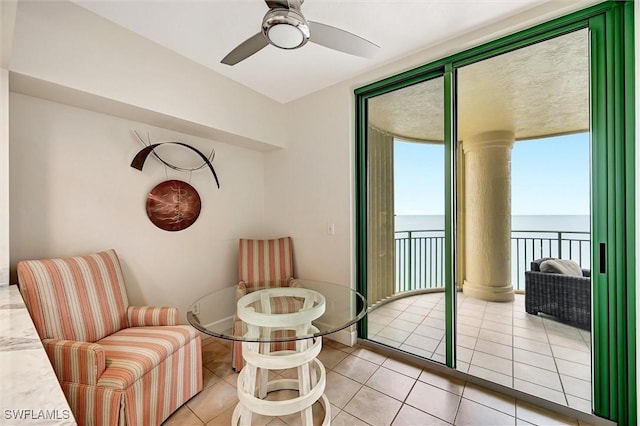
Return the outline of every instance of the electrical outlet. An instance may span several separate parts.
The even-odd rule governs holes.
[[[199,303],[195,303],[197,304],[192,305],[191,311],[193,314],[194,315],[199,315],[200,310],[199,307]]]

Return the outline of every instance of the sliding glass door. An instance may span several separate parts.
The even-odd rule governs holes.
[[[634,165],[632,3],[608,2],[375,83],[356,90],[357,132],[356,161],[358,286],[375,308],[359,328],[359,337],[540,398],[556,404],[628,424],[635,422],[635,305],[635,282]],[[539,284],[547,258],[560,259],[564,265],[577,266],[570,283],[548,288]],[[527,216],[556,215],[556,222],[532,225],[523,219]],[[556,292],[563,285],[573,286],[577,292]],[[523,182],[518,173],[527,168],[533,170]],[[536,207],[554,204],[559,208],[544,212]],[[541,278],[558,280],[558,273]],[[535,182],[546,182],[542,189]]]

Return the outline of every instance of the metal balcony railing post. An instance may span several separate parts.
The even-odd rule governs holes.
[[[557,232],[558,240],[558,258],[561,259],[562,259],[562,232]]]
[[[408,262],[409,272],[408,276],[409,278],[408,282],[409,286],[409,290],[414,288],[413,277],[413,240],[412,233],[410,230],[408,233]]]

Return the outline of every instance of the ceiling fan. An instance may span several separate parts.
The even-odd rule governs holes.
[[[379,47],[365,39],[344,30],[324,24],[306,20],[301,11],[301,5],[305,0],[265,0],[269,10],[263,18],[261,31],[246,40],[235,48],[220,61],[227,65],[234,65],[251,56],[269,44],[284,49],[296,49],[302,47],[309,41],[335,50],[362,57],[371,57]]]

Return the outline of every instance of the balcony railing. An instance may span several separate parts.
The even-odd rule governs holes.
[[[444,230],[415,230],[395,232],[396,268],[396,292],[400,292],[419,289],[444,288]],[[591,258],[591,247],[590,236],[589,232],[512,230],[511,237],[511,269],[512,283],[515,290],[524,290],[524,272],[530,269],[530,264],[533,260],[545,257],[571,259],[579,263],[582,268],[590,268]]]
[[[404,231],[395,233],[396,285],[395,292],[402,292],[412,290],[444,287],[444,230],[419,230],[417,231]]]

